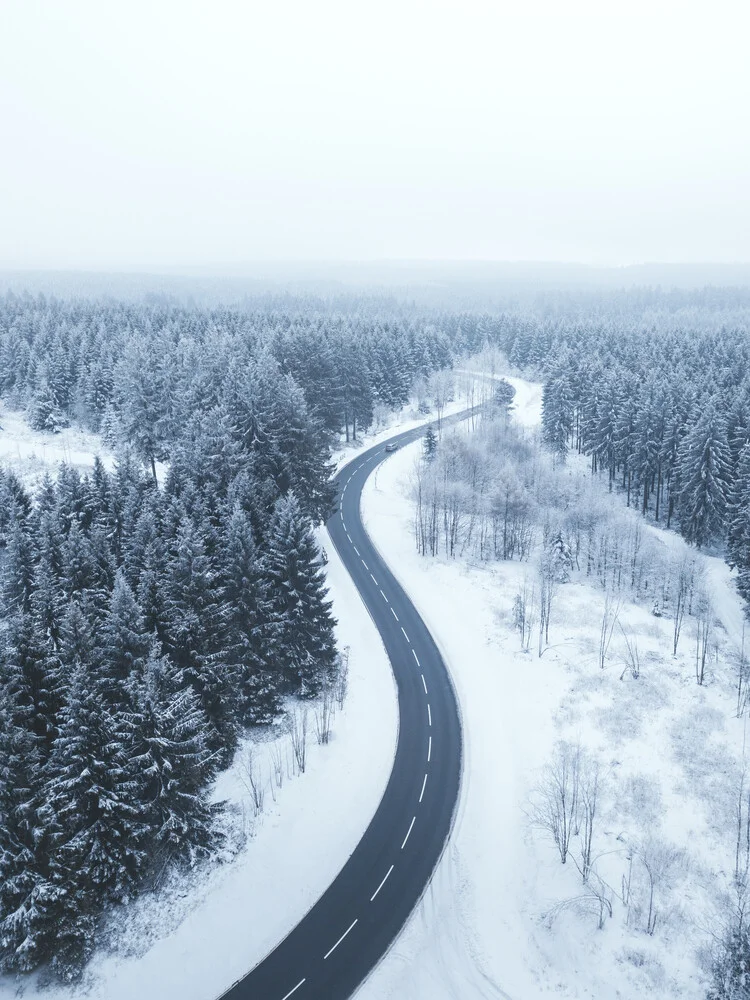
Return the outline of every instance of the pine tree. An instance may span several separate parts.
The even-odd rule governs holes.
[[[274,656],[284,674],[287,690],[305,695],[314,695],[326,678],[332,675],[336,661],[334,621],[330,613],[331,603],[326,597],[325,579],[318,550],[309,524],[301,513],[298,502],[292,493],[277,501],[270,532],[267,563],[271,586],[271,615],[274,628]]]
[[[230,751],[236,743],[236,730],[239,713],[239,696],[236,673],[222,658],[222,636],[225,630],[227,614],[219,576],[207,552],[204,536],[200,529],[188,517],[178,531],[168,566],[167,631],[166,650],[172,660],[198,695],[203,708],[225,747]]]
[[[427,462],[432,462],[436,456],[438,448],[438,438],[431,424],[429,425],[423,439],[423,453],[424,457]]]
[[[127,682],[132,677],[142,676],[149,653],[153,644],[153,638],[146,626],[135,598],[122,572],[118,572],[110,599],[108,613],[98,632],[98,647],[95,655],[97,664],[96,675],[98,690],[106,703],[120,706],[126,702]]]
[[[43,379],[35,391],[35,397],[29,413],[29,423],[35,430],[50,432],[56,435],[70,423],[61,408],[55,393],[47,380]]]
[[[0,668],[0,689],[11,708],[11,721],[34,736],[40,751],[44,751],[45,744],[51,744],[56,728],[57,711],[62,699],[60,663],[48,640],[40,635],[30,614],[23,614],[15,617],[9,624],[7,643]]]
[[[738,588],[745,599],[750,601],[750,443],[741,450],[736,477],[731,490],[728,514],[729,521],[727,555],[730,566],[738,568]]]
[[[563,376],[544,382],[542,404],[542,432],[544,441],[551,449],[555,455],[562,459],[566,457],[568,449],[568,441],[573,425],[573,409],[571,391],[568,379]]]
[[[110,713],[96,692],[84,667],[78,665],[71,679],[67,703],[61,712],[60,730],[47,766],[42,815],[50,832],[51,855],[50,877],[58,892],[54,965],[64,979],[74,979],[90,954],[95,916],[107,901],[125,899],[132,894],[147,863],[146,842],[149,829],[137,800],[137,785],[129,768],[128,737],[122,722]]]
[[[144,675],[132,684],[134,708],[128,719],[133,745],[129,761],[137,787],[137,800],[141,805],[156,844],[166,852],[168,857],[178,857],[192,863],[198,855],[205,854],[215,838],[211,828],[211,811],[205,796],[205,786],[214,773],[216,762],[208,744],[213,741],[209,723],[192,689],[175,690],[172,669],[165,658],[157,659],[148,659]]]
[[[57,895],[46,877],[45,837],[41,834],[38,816],[41,765],[35,739],[31,732],[13,722],[14,710],[9,691],[0,692],[0,971],[30,971],[47,957],[54,928],[48,908]]]
[[[684,440],[678,459],[681,488],[679,500],[680,523],[683,536],[689,541],[701,546],[721,537],[725,529],[730,458],[726,437],[725,425],[713,405],[708,405],[701,414]]]
[[[6,615],[27,614],[31,613],[31,602],[34,583],[34,557],[32,540],[28,530],[17,517],[12,520],[8,530],[6,550],[2,564],[2,609]]]
[[[263,565],[257,553],[249,518],[240,507],[236,505],[224,530],[224,544],[221,562],[224,579],[224,596],[227,613],[225,648],[227,662],[236,673],[240,687],[242,719],[246,723],[269,723],[279,711],[280,677],[274,674],[269,661],[269,654],[273,639],[268,581]]]

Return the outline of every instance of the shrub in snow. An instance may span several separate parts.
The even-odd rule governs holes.
[[[746,1000],[750,995],[750,931],[746,926],[729,934],[714,964],[712,985],[707,994],[707,1000]]]

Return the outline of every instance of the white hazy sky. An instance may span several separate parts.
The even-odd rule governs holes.
[[[424,0],[243,0],[150,0],[0,0],[0,267],[151,268],[286,259],[335,260],[398,258],[580,261],[607,265],[646,261],[750,261],[750,20],[745,3],[542,0]]]

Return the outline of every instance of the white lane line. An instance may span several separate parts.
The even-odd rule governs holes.
[[[343,511],[341,510],[338,512],[340,513],[340,517],[343,523],[344,518]]]
[[[350,932],[354,927],[358,921],[357,917],[350,926],[332,947],[324,956],[324,960],[326,960]]]
[[[380,891],[390,875],[394,869],[394,865],[391,865],[390,868],[370,899],[370,902],[374,901],[374,900]]]
[[[408,840],[413,827],[415,822],[416,817],[413,817],[405,838],[401,846],[401,850],[403,850]]]
[[[424,674],[421,674],[421,676],[425,693],[426,694],[428,694],[427,686],[425,681]]]
[[[428,723],[430,727],[432,726],[431,713],[429,701],[427,705],[428,713]]]
[[[388,601],[388,599],[382,590],[381,588],[380,591],[381,595],[386,603],[390,603]]]
[[[355,544],[354,546],[354,550],[359,557],[360,555],[360,553]]]
[[[432,737],[430,735],[428,742],[428,749],[427,762],[429,763],[431,759],[431,757]]]
[[[396,621],[399,622],[398,616],[397,615],[394,609],[391,606],[391,611]]]
[[[378,582],[372,573],[370,573],[371,578],[376,586],[378,586]]]
[[[347,529],[346,533],[347,537],[351,544],[352,540],[351,537]]]
[[[420,666],[420,663],[417,655],[415,651],[412,648],[412,652],[415,660],[417,664],[417,666]]]
[[[369,568],[367,564],[364,559],[361,558],[361,561],[366,570],[369,572]]]
[[[405,630],[402,625],[401,630],[408,644],[410,642],[409,638]]]
[[[290,997],[307,981],[304,977],[297,985],[282,998],[282,1000],[286,1000]]]
[[[424,795],[426,784],[427,778],[427,774],[425,774],[421,791],[419,798],[419,803],[421,804]]]

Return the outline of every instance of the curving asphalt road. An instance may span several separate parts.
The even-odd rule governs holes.
[[[363,837],[332,884],[290,934],[246,976],[221,996],[229,1000],[348,1000],[393,943],[428,884],[450,832],[460,784],[462,745],[458,708],[445,664],[424,622],[370,541],[360,518],[360,497],[367,477],[388,456],[384,442],[360,454],[337,475],[338,511],[327,523],[331,538],[377,627],[390,660],[398,687],[399,731],[393,768],[380,804]],[[389,439],[389,443],[406,444],[424,435],[424,426]],[[443,425],[468,417],[469,410],[442,421]],[[263,919],[248,900],[250,920]]]

